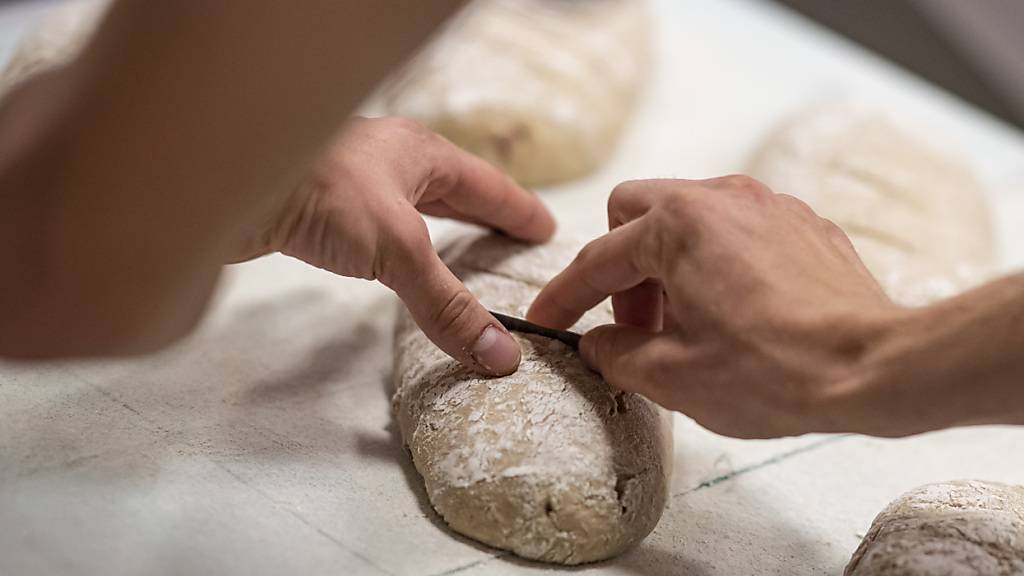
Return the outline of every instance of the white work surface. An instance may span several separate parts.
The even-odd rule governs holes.
[[[431,512],[419,479],[397,435],[390,409],[391,328],[397,300],[377,284],[334,277],[277,255],[229,269],[209,316],[193,336],[163,354],[138,360],[37,366],[0,364],[0,574],[280,574],[461,575],[529,573],[558,569],[520,561],[455,535]],[[543,194],[568,231],[597,233],[603,225],[605,196],[619,180],[646,177],[703,177],[741,171],[758,139],[783,116],[810,103],[839,98],[866,99],[941,128],[966,151],[988,185],[1006,267],[1024,263],[1024,139],[1021,134],[777,7],[743,0],[658,1],[656,75],[616,157],[601,173]],[[941,432],[903,440],[880,440],[854,436],[810,437],[772,441],[738,441],[715,436],[681,416],[677,418],[674,486],[670,505],[656,530],[637,548],[617,559],[579,569],[587,573],[647,575],[839,574],[875,514],[895,495],[920,483],[966,477],[1024,483],[1024,429],[988,427]],[[22,15],[0,16],[0,57],[23,24]]]

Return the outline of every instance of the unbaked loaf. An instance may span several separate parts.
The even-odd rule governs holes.
[[[403,310],[396,329],[394,404],[401,434],[422,477],[432,506],[453,530],[481,542],[530,559],[573,565],[612,557],[643,539],[656,526],[666,502],[671,464],[671,415],[644,398],[613,389],[583,365],[577,353],[558,341],[514,333],[524,352],[517,373],[492,380],[466,370],[434,346]],[[492,235],[457,249],[452,267],[484,305],[498,312],[522,316],[541,285],[575,254],[575,245],[528,247]],[[589,316],[582,327],[612,320],[607,308]]]
[[[993,239],[984,191],[963,156],[936,144],[942,137],[929,135],[882,112],[858,106],[840,105],[815,108],[793,119],[766,140],[750,166],[749,173],[780,193],[787,193],[803,199],[822,216],[831,219],[848,234],[863,260],[892,298],[904,304],[919,305],[948,296],[983,281],[989,275],[994,259]]]
[[[107,0],[70,0],[59,4],[41,17],[36,24],[19,43],[14,53],[0,75],[0,92],[18,83],[31,76],[68,62],[79,53],[93,33],[109,3]]]
[[[954,481],[927,485],[904,494],[890,504],[879,514],[846,568],[844,576],[1019,576],[1024,573],[1024,486],[1013,486],[992,482],[970,481]]]
[[[385,114],[416,119],[468,150],[498,165],[521,183],[530,186],[555,183],[584,175],[602,164],[614,148],[648,72],[650,27],[646,0],[474,0],[452,24],[380,89],[377,101]]]

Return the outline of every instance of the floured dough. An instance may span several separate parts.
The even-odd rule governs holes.
[[[424,481],[430,502],[452,529],[479,541],[533,559],[573,565],[612,557],[640,541],[655,527],[665,506],[671,469],[671,415],[644,398],[612,389],[595,373],[587,369],[573,350],[554,340],[516,334],[524,352],[518,373],[500,379],[483,378],[460,366],[428,341],[406,312],[402,312],[396,331],[396,392],[394,401],[402,436]],[[521,317],[541,285],[576,253],[576,244],[528,248],[499,237],[486,237],[458,250],[452,266],[485,307]],[[611,321],[607,307],[586,319],[587,326]]]
[[[650,26],[646,0],[475,0],[444,32],[381,89],[378,100],[385,114],[414,118],[463,147],[501,167],[524,185],[541,185],[567,180],[587,173],[599,166],[612,152],[645,78],[648,66]]]
[[[954,481],[923,486],[899,497],[879,514],[845,570],[845,576],[1018,576],[1024,573],[1024,486],[1011,486],[993,482],[969,481]]]
[[[21,41],[7,65],[0,74],[0,87],[10,87],[39,72],[67,63],[79,53],[93,33],[108,5],[107,0],[71,0],[60,4],[42,17]]]
[[[783,127],[766,141],[752,163],[749,173],[780,193],[787,193],[803,199],[822,216],[831,219],[850,236],[864,262],[894,299],[909,306],[922,304],[956,293],[985,279],[993,263],[993,241],[983,189],[961,156],[938,148],[932,143],[941,139],[916,132],[883,113],[850,106],[832,106],[809,111]]]

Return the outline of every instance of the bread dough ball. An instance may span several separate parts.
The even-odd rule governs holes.
[[[850,237],[862,259],[892,298],[904,304],[919,305],[956,293],[984,280],[991,271],[994,257],[992,232],[984,192],[962,156],[935,146],[938,136],[928,137],[882,113],[852,106],[836,106],[813,109],[788,123],[767,139],[750,166],[750,174],[778,192],[803,198],[818,214],[838,224]]]
[[[59,5],[41,17],[38,22],[21,41],[4,70],[0,74],[0,87],[10,87],[29,77],[54,67],[68,63],[78,54],[91,37],[108,5],[107,0],[72,0]]]
[[[549,184],[576,178],[600,166],[615,147],[648,70],[650,28],[646,0],[475,0],[445,31],[380,89],[378,102],[386,114],[416,119],[463,148],[494,163],[526,186]]]
[[[843,573],[848,576],[1007,576],[1024,574],[1024,486],[1012,486],[993,482],[971,481],[953,481],[926,485],[900,496],[878,515]]]
[[[422,477],[432,506],[452,529],[471,538],[529,559],[574,564],[610,558],[640,541],[656,526],[667,500],[671,467],[671,415],[643,397],[615,390],[584,366],[577,353],[558,341],[514,333],[524,353],[517,373],[503,378],[484,378],[462,367],[429,342],[404,310],[396,328],[395,403],[401,434]],[[567,262],[575,253],[575,246],[525,247],[502,238],[489,237],[468,246],[452,266],[487,308],[522,317],[542,283],[531,283],[532,262]],[[607,307],[586,319],[590,325],[611,321]],[[513,255],[507,262],[495,262],[502,251]],[[475,267],[487,261],[489,269]]]

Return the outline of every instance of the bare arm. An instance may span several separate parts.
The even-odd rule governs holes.
[[[457,0],[421,2],[312,0],[296,3],[261,0],[245,2],[161,2],[122,0],[113,8],[94,41],[74,64],[23,85],[0,108],[0,266],[4,273],[0,298],[0,353],[33,356],[145,350],[170,341],[192,325],[206,303],[222,264],[236,254],[244,232],[258,225],[303,178],[318,151],[370,89],[461,3]]]
[[[905,319],[865,357],[859,377],[836,391],[834,403],[846,406],[852,421],[858,422],[858,431],[885,436],[898,436],[955,426],[982,424],[1024,424],[1024,274],[1015,274],[990,283],[951,299],[909,313]]]
[[[611,232],[593,242],[539,294],[528,315],[534,321],[556,327],[568,327],[587,310],[611,294],[617,323],[592,329],[581,341],[582,356],[613,385],[643,394],[669,408],[686,413],[713,431],[739,437],[770,437],[817,432],[855,432],[883,436],[900,436],[954,426],[987,423],[1024,424],[1024,275],[1011,276],[926,308],[910,309],[894,305],[863,265],[845,234],[798,199],[776,193],[750,178],[736,176],[702,181],[637,181],[619,185],[609,201]]]

